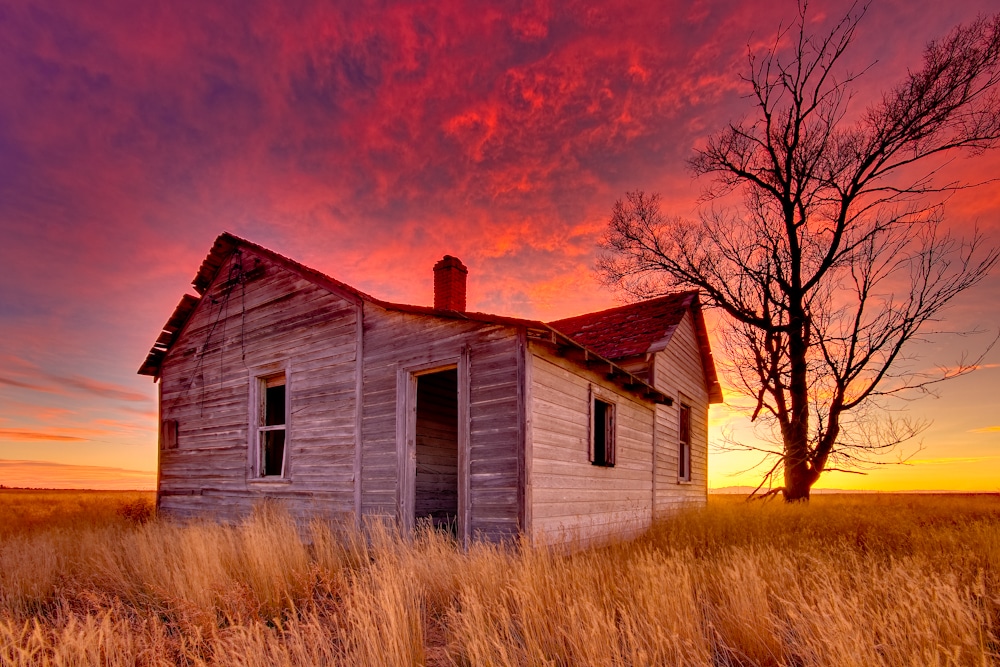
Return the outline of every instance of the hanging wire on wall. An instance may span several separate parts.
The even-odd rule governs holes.
[[[201,379],[201,388],[199,400],[199,410],[203,417],[206,397],[205,389],[204,368],[205,360],[208,354],[213,335],[220,322],[222,322],[222,334],[219,343],[219,385],[222,385],[224,378],[224,363],[226,324],[228,317],[228,308],[234,287],[238,284],[242,285],[241,343],[242,353],[245,361],[245,343],[243,339],[243,334],[245,330],[245,290],[246,274],[243,268],[242,254],[238,247],[234,252],[228,276],[215,297],[209,296],[211,304],[218,307],[198,353],[198,358],[189,383],[187,389],[191,389],[199,378]]]

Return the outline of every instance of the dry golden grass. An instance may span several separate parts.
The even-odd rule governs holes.
[[[317,521],[303,533],[280,511],[265,506],[239,526],[145,520],[148,495],[0,491],[0,665],[749,665],[1000,665],[1000,496],[820,496],[809,506],[749,504],[730,498],[713,499],[706,510],[687,512],[661,523],[637,540],[566,556],[539,549],[477,545],[465,554],[439,533],[423,532],[409,543],[376,526],[363,538]]]

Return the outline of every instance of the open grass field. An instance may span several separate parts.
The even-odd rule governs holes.
[[[182,526],[150,517],[151,493],[0,491],[0,665],[803,665],[1000,665],[1000,498],[996,496],[819,496],[808,506],[746,503],[736,498],[713,498],[706,510],[689,512],[662,523],[636,541],[564,556],[540,549],[476,546],[464,554],[442,536],[425,531],[410,544],[376,529],[367,541],[316,522],[303,536],[280,511],[265,508],[241,525],[226,527],[205,523]]]

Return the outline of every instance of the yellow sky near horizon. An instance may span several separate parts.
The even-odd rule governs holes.
[[[974,407],[970,407],[967,394],[979,392],[980,383],[969,377],[952,381],[953,389],[939,398],[928,397],[922,400],[938,402],[935,412],[949,416],[931,424],[920,438],[899,448],[895,455],[884,459],[885,463],[855,474],[832,472],[824,474],[815,488],[891,492],[916,491],[1000,492],[1000,415],[980,415]],[[0,485],[8,487],[120,490],[153,490],[156,484],[155,455],[155,434],[151,429],[140,449],[153,453],[152,466],[146,470],[45,461],[0,459]],[[767,467],[755,466],[761,455],[719,450],[725,431],[746,437],[750,432],[745,415],[723,405],[710,407],[709,489],[756,486]],[[1000,377],[1000,369],[994,367],[978,371]]]

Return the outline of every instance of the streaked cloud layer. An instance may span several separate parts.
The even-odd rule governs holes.
[[[156,474],[152,471],[129,470],[111,467],[70,465],[43,461],[13,460],[0,459],[0,484],[7,487],[69,489],[87,488],[109,490],[153,490],[156,486]]]
[[[431,302],[430,265],[444,253],[458,254],[469,267],[471,308],[549,320],[614,304],[614,295],[598,288],[590,272],[596,244],[614,200],[633,187],[660,191],[675,214],[691,215],[703,184],[692,183],[684,162],[705,135],[743,112],[739,74],[748,47],[771,40],[780,21],[794,12],[794,2],[703,1],[690,3],[594,2],[425,3],[235,2],[13,2],[0,3],[0,233],[5,278],[0,289],[0,457],[143,469],[155,467],[155,390],[135,370],[217,234],[227,229],[309,264],[381,298],[414,303]],[[883,2],[872,8],[860,32],[856,66],[879,60],[864,80],[862,95],[872,94],[917,65],[924,42],[992,7],[986,0],[965,3]],[[958,227],[976,222],[992,233],[999,227],[1000,187],[993,185],[954,197],[948,206]],[[995,308],[985,315],[980,304],[1000,297],[1000,285],[993,279],[980,298],[956,309],[954,326],[998,326]],[[814,9],[818,25],[846,10],[846,2]],[[1000,158],[992,154],[975,164],[975,174],[998,172]],[[962,161],[948,166],[950,176],[961,177],[973,164]],[[81,441],[44,441],[25,434],[59,435]],[[945,349],[935,351],[942,363],[954,362]]]

